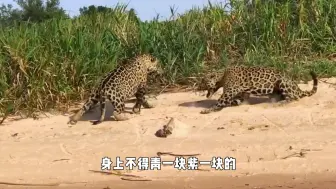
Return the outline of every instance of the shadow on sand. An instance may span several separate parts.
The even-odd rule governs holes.
[[[204,108],[208,108],[213,105],[216,104],[217,100],[218,99],[204,99],[206,100],[202,100],[196,101],[186,102],[179,104],[179,106],[186,107],[193,107]],[[246,99],[244,103],[247,103],[251,105],[259,104],[264,103],[270,103],[270,99],[266,97],[251,97],[247,99]]]
[[[85,113],[78,121],[90,121],[90,122],[98,120],[100,117],[100,113],[101,113],[99,104],[97,104],[93,109]],[[111,117],[114,109],[111,103],[107,102],[109,103],[106,103],[106,111],[104,121],[114,121],[114,119],[115,118]],[[136,99],[131,99],[125,102],[125,113],[133,114],[132,109],[133,105],[134,106]],[[78,108],[77,110],[71,113],[71,115],[73,115],[80,109]]]

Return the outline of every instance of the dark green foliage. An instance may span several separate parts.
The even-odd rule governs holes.
[[[140,21],[133,11],[127,11],[125,6],[118,6],[111,8],[95,7],[83,8],[80,16],[72,19],[61,17],[57,17],[40,22],[38,19],[28,27],[27,23],[15,24],[11,27],[2,27],[0,31],[1,50],[0,59],[0,111],[35,110],[43,110],[77,100],[81,100],[87,92],[103,74],[114,68],[117,62],[140,53],[149,52],[160,59],[166,71],[165,79],[169,83],[187,83],[188,77],[195,76],[207,70],[221,68],[233,63],[270,66],[289,71],[296,78],[305,78],[311,68],[318,73],[319,77],[336,75],[336,63],[326,57],[336,51],[335,39],[336,19],[336,1],[328,1],[318,0],[311,3],[293,4],[293,1],[271,2],[261,2],[257,1],[251,6],[238,1],[231,3],[232,12],[228,13],[219,5],[209,5],[202,9],[194,8],[184,14],[166,21],[160,22],[156,19],[144,22]],[[6,44],[10,49],[5,49]]]

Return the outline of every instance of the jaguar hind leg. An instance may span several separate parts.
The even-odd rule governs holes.
[[[299,92],[299,91],[293,89],[296,89],[295,86],[293,88],[293,82],[286,83],[286,82],[282,80],[278,80],[280,81],[277,81],[277,85],[275,85],[279,88],[275,90],[279,95],[280,93],[281,100],[279,103],[280,106],[283,106],[299,99],[300,99]]]
[[[75,125],[82,116],[87,112],[93,109],[98,102],[99,101],[93,98],[89,98],[79,110],[72,116],[70,118],[67,124]]]
[[[99,124],[104,121],[105,116],[106,112],[106,102],[107,102],[110,100],[105,97],[102,97],[100,100],[100,118],[98,120],[94,121],[93,120],[93,125],[95,125]]]
[[[125,103],[122,101],[118,102],[120,103],[115,102],[114,104],[113,102],[114,109],[113,113],[113,117],[114,117],[116,121],[124,121],[129,120],[128,116],[126,116],[126,114],[124,112],[125,107]]]

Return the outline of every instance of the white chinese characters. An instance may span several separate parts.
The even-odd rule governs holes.
[[[140,170],[161,170],[161,165],[168,166],[168,165],[172,166],[178,170],[195,170],[199,169],[199,166],[210,166],[210,168],[217,170],[236,170],[236,159],[232,157],[227,157],[223,158],[214,156],[210,161],[199,161],[197,157],[187,157],[189,158],[181,157],[175,157],[175,160],[171,161],[162,161],[160,157],[138,157],[140,158],[132,157],[127,157],[123,161],[119,156],[116,157],[114,162],[108,157],[103,157],[101,164],[101,170],[124,170],[124,167],[128,167],[128,169],[132,170],[136,168]],[[114,166],[111,165],[114,164]]]

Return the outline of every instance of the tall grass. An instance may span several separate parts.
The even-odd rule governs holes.
[[[0,33],[1,48],[0,61],[0,111],[5,114],[25,110],[32,112],[63,106],[70,102],[83,99],[101,76],[115,67],[117,62],[141,52],[149,52],[159,58],[166,72],[166,82],[171,83],[186,83],[187,77],[196,75],[210,69],[217,69],[235,63],[271,66],[291,72],[295,77],[300,78],[305,76],[308,70],[312,69],[322,76],[331,76],[336,75],[336,65],[333,59],[328,59],[336,49],[335,41],[336,23],[336,1],[315,0],[309,3],[300,0],[297,5],[285,0],[280,3],[276,1],[256,1],[251,5],[244,4],[240,1],[231,1],[231,12],[225,12],[224,5],[218,4],[210,4],[203,8],[194,8],[174,19],[160,22],[156,19],[146,22],[142,22],[134,15],[127,12],[125,5],[117,5],[112,13],[78,17],[73,19],[54,19],[40,24],[22,23],[14,26],[1,28]]]

